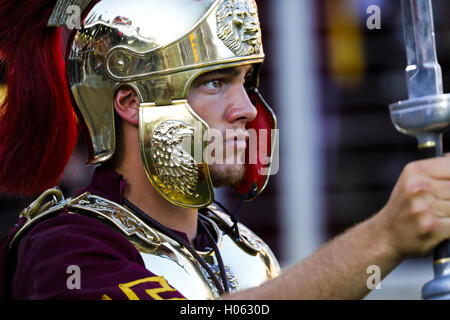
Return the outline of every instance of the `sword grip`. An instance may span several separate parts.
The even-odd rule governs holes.
[[[445,240],[438,245],[434,250],[434,255],[433,259],[435,264],[439,261],[445,261],[450,260],[450,240]],[[419,146],[419,151],[422,158],[423,159],[438,157],[442,157],[442,151],[441,144],[437,143],[436,145],[432,146],[433,145],[423,146]],[[445,270],[450,272],[450,264],[448,269]]]
[[[436,137],[434,141],[429,141],[426,143],[419,145],[419,152],[422,159],[425,159],[443,156],[442,147],[442,134]],[[450,258],[450,241],[446,240],[439,244],[434,251],[434,261]]]
[[[433,269],[435,278],[424,286],[422,290],[422,297],[425,299],[443,299],[447,300],[450,299],[450,240],[445,240],[438,245],[434,250],[433,257]],[[419,150],[421,158],[424,159],[444,156],[443,155],[442,146],[442,134],[435,136],[433,140],[430,140],[425,143],[419,144]]]
[[[423,159],[433,158],[438,156],[438,151],[437,153],[436,147],[432,146],[433,147],[425,147],[427,146],[421,147],[419,145],[419,149],[420,157]]]

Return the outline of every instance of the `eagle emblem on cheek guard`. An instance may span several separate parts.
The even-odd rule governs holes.
[[[239,56],[243,56],[255,54],[259,54],[261,51],[262,42],[261,37],[261,30],[258,16],[256,3],[252,0],[229,0],[222,3],[217,11],[217,29],[218,37],[224,42],[226,46]]]
[[[158,176],[166,189],[175,191],[184,195],[192,196],[197,188],[198,174],[197,164],[195,160],[189,153],[184,150],[182,146],[184,139],[191,141],[194,134],[194,127],[187,125],[181,121],[173,120],[169,120],[161,123],[154,129],[151,145],[151,156]]]

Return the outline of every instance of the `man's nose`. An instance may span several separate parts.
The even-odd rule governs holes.
[[[231,105],[226,113],[226,120],[231,123],[239,121],[246,123],[252,121],[257,115],[257,111],[255,107],[250,100],[250,99],[245,88],[242,84],[240,84],[235,86],[235,87],[230,93]]]

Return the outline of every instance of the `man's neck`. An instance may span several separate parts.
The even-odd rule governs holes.
[[[197,223],[198,213],[196,209],[183,208],[175,205],[164,199],[154,188],[151,184],[142,168],[142,173],[137,175],[141,170],[134,169],[128,171],[126,167],[115,168],[116,172],[124,176],[127,182],[127,186],[125,190],[125,197],[148,215],[166,227],[186,234],[190,242],[194,239],[197,233]]]

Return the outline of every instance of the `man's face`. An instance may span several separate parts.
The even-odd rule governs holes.
[[[235,185],[242,179],[245,170],[243,162],[248,136],[245,126],[256,117],[256,109],[252,104],[245,90],[244,83],[253,69],[252,64],[214,71],[202,75],[195,80],[191,86],[188,96],[188,103],[201,118],[207,122],[211,130],[211,145],[215,144],[211,155],[224,160],[209,163],[209,167],[214,186],[218,187]],[[221,151],[224,157],[218,155]]]

